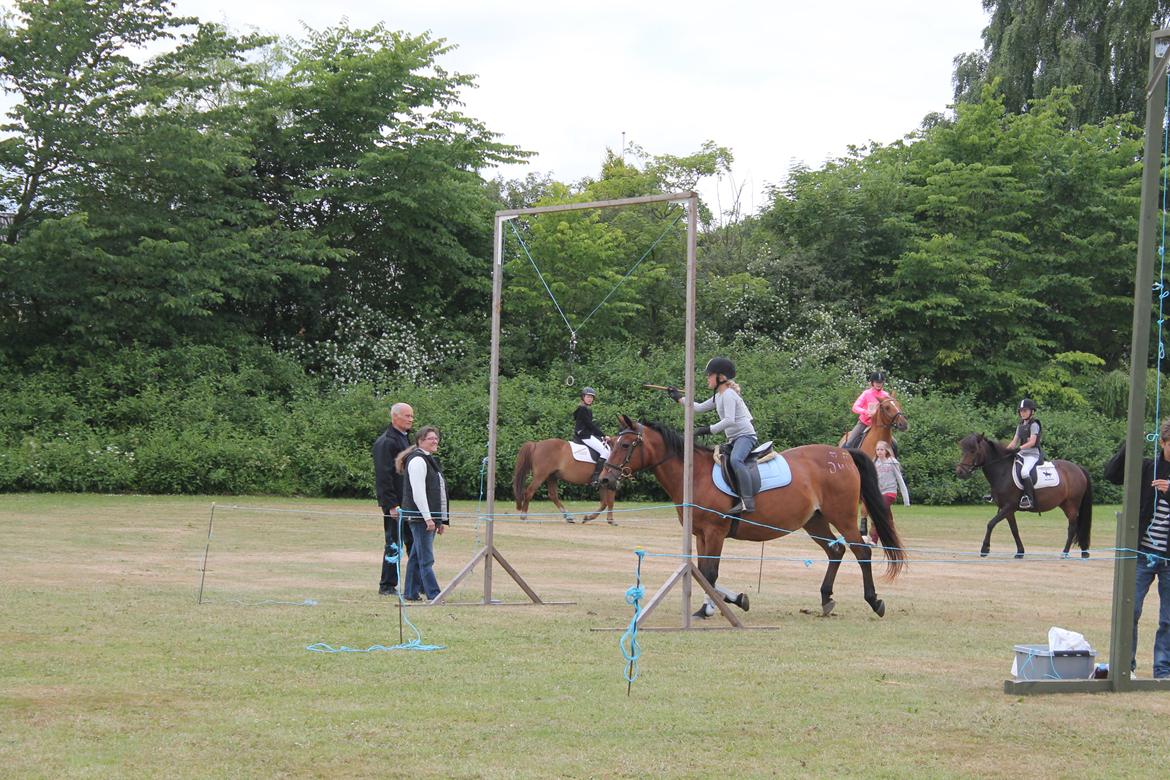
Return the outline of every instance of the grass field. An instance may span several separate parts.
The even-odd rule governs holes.
[[[729,542],[720,582],[751,594],[747,625],[774,630],[707,630],[641,633],[641,674],[627,697],[618,631],[632,616],[623,594],[634,583],[635,547],[670,556],[681,550],[679,527],[670,510],[643,509],[619,514],[619,525],[497,522],[496,545],[544,599],[576,602],[565,606],[519,606],[522,594],[496,566],[494,595],[510,605],[409,608],[425,643],[446,645],[442,652],[311,653],[307,644],[360,647],[399,642],[398,602],[376,595],[381,523],[369,502],[109,496],[0,496],[0,775],[8,777],[627,777],[1165,777],[1170,756],[1170,695],[1145,693],[1014,697],[1003,694],[1016,643],[1042,643],[1054,624],[1084,633],[1106,662],[1108,655],[1114,507],[1096,508],[1093,559],[1059,560],[1065,521],[1052,513],[1022,523],[1029,558],[1014,562],[1007,527],[998,528],[990,560],[975,557],[990,507],[896,509],[898,526],[911,553],[910,569],[896,583],[877,583],[888,612],[879,620],[862,600],[859,570],[848,557],[837,580],[835,617],[817,617],[824,555],[803,535],[775,542],[759,545]],[[440,582],[450,579],[478,549],[474,504],[462,504],[465,516],[436,544]],[[642,574],[649,595],[680,562],[676,557],[647,557]],[[651,620],[658,627],[679,625],[682,600],[673,592]],[[202,606],[195,604],[212,501],[217,503]],[[1149,676],[1152,595],[1137,656],[1140,675]],[[482,565],[454,598],[471,601],[482,597]]]

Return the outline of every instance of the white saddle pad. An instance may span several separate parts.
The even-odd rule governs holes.
[[[575,460],[590,463],[594,463],[594,460],[590,453],[592,451],[585,445],[574,442],[569,442],[572,450],[573,455]]]
[[[1039,488],[1053,487],[1060,484],[1059,472],[1052,461],[1046,461],[1036,466],[1036,477],[1034,487]],[[1022,488],[1017,473],[1017,469],[1013,467],[1012,472],[1013,480],[1018,488]]]

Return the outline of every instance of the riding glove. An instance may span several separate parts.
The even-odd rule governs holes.
[[[694,434],[697,436],[705,436],[711,433],[711,425],[704,425],[699,427],[694,430]]]
[[[666,388],[665,392],[673,401],[677,402],[683,397],[683,393],[676,387],[671,386]]]

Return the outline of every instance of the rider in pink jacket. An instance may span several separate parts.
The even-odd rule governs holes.
[[[856,447],[860,445],[864,431],[872,424],[872,417],[881,401],[892,396],[883,389],[887,374],[881,371],[874,371],[869,376],[870,386],[858,396],[852,407],[852,412],[858,415],[858,421],[846,438],[846,447]]]

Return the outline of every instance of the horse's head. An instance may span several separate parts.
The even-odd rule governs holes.
[[[971,433],[960,440],[958,443],[962,453],[960,461],[956,466],[956,475],[961,478],[966,478],[971,476],[975,469],[982,467],[987,460],[987,439],[982,433]]]
[[[908,421],[899,403],[894,397],[890,396],[881,400],[875,415],[879,424],[884,427],[890,427],[903,432],[908,430]]]
[[[633,473],[661,463],[665,458],[664,437],[655,425],[638,422],[625,415],[619,415],[619,423],[622,429],[612,438],[611,451],[604,465],[599,480],[602,487],[616,489],[621,479],[630,477]]]

